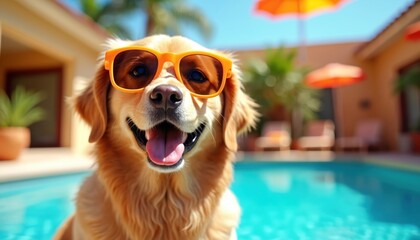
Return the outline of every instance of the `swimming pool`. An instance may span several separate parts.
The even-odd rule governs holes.
[[[245,163],[241,162],[236,164],[235,178],[232,187],[238,198],[243,209],[243,214],[238,232],[238,240],[253,240],[262,239],[266,240],[283,239],[357,240],[361,239],[378,240],[394,239],[399,240],[411,240],[420,239],[420,174],[360,163],[348,162],[314,163]],[[69,175],[0,184],[0,239],[50,239],[61,222],[74,211],[73,199],[82,180],[88,173]]]

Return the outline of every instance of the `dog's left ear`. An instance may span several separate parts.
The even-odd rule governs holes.
[[[224,118],[223,122],[224,140],[226,146],[229,150],[233,151],[237,151],[237,136],[242,133],[247,131],[251,128],[255,127],[259,115],[256,111],[257,104],[247,95],[245,93],[241,82],[239,78],[239,70],[234,67],[232,77],[226,80],[226,83],[224,91],[224,107],[223,114]]]

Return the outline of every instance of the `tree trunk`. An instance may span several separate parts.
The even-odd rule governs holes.
[[[299,110],[293,109],[292,112],[292,133],[293,139],[296,139],[302,136],[303,123],[301,114]]]
[[[149,36],[153,34],[153,31],[155,27],[155,23],[153,11],[153,7],[152,6],[148,6],[146,14],[147,14],[146,25],[146,36]]]

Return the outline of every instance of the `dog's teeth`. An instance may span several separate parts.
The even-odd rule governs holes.
[[[146,140],[149,140],[150,136],[150,131],[145,131],[145,134]]]
[[[185,142],[188,136],[188,134],[184,132],[183,131],[183,135],[182,142]]]

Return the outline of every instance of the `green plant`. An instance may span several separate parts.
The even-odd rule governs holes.
[[[395,81],[394,88],[397,93],[401,93],[403,91],[407,90],[407,89],[412,87],[417,88],[418,91],[420,91],[420,63],[418,63],[409,68],[408,70],[401,74],[397,80]],[[409,126],[415,131],[420,132],[420,117],[415,124],[414,122],[413,126]]]
[[[18,86],[9,98],[4,91],[0,91],[0,127],[26,127],[34,123],[43,119],[45,113],[43,109],[37,106],[42,100],[42,95],[37,92],[32,92],[28,91],[23,88]]]
[[[413,130],[417,132],[420,132],[420,117],[417,122],[417,124],[414,124],[416,125],[412,127]]]
[[[316,112],[320,109],[319,91],[308,87],[304,82],[305,75],[309,72],[307,68],[295,66],[296,51],[286,49],[281,47],[268,50],[264,60],[254,59],[247,64],[244,70],[244,79],[247,90],[260,106],[263,114],[265,114],[272,108],[281,104],[292,114],[292,125],[295,136],[299,136],[302,129],[303,121],[316,118]]]
[[[405,72],[399,76],[399,77],[395,83],[394,87],[397,92],[401,92],[410,87],[416,87],[420,90],[420,64],[416,64]]]

